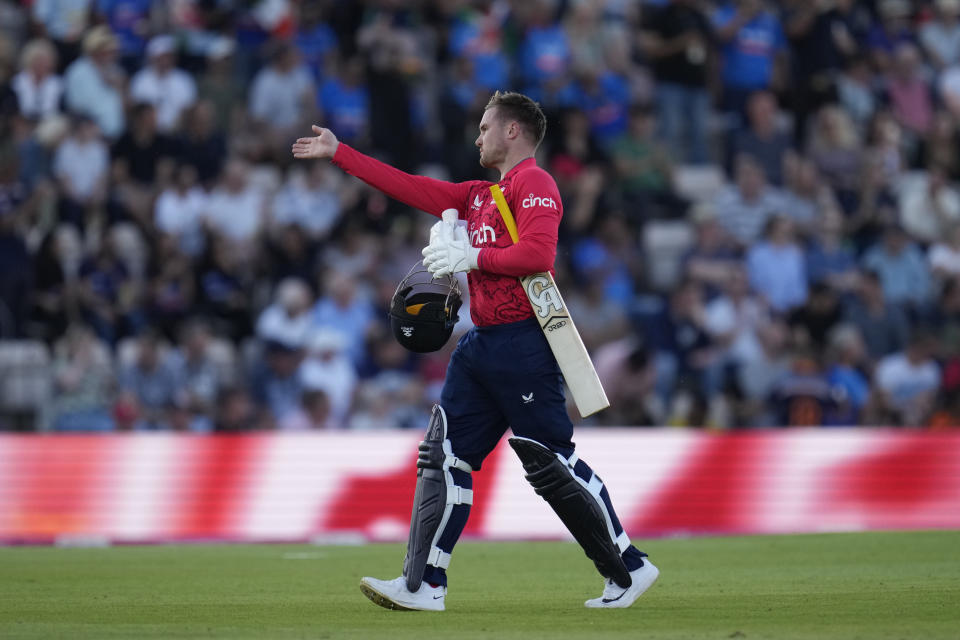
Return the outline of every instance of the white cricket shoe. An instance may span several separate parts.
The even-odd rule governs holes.
[[[424,581],[416,592],[410,592],[406,585],[406,579],[402,576],[389,581],[381,580],[369,577],[362,578],[360,585],[361,591],[372,601],[378,605],[391,610],[409,610],[444,611],[445,604],[446,587],[441,586],[433,587]]]
[[[612,580],[608,579],[603,593],[601,597],[588,600],[584,603],[587,608],[625,608],[630,606],[658,579],[659,571],[648,559],[644,557],[644,565],[630,573],[632,583],[630,587],[625,589],[619,586]]]

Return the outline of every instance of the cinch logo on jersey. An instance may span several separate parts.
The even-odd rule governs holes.
[[[531,193],[521,203],[523,208],[528,208],[536,206],[541,206],[559,211],[556,201],[553,198],[547,197],[546,198],[537,196]]]
[[[494,229],[488,225],[482,224],[481,226],[470,233],[470,238],[472,246],[478,246],[487,242],[496,243],[496,234]]]

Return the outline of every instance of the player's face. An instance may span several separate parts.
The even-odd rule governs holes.
[[[507,127],[503,120],[497,117],[496,107],[485,110],[479,126],[480,132],[475,142],[480,152],[480,165],[486,168],[496,168],[502,163],[506,155],[506,131]]]

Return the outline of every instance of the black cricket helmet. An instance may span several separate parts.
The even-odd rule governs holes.
[[[413,352],[422,353],[437,351],[448,341],[459,318],[458,311],[462,303],[460,283],[452,274],[434,278],[421,263],[417,262],[399,284],[393,296],[389,315],[394,336],[401,345]]]

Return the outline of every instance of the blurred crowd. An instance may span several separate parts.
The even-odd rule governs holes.
[[[0,427],[68,431],[424,428],[455,341],[434,355],[409,354],[392,339],[386,312],[396,284],[417,260],[433,219],[387,198],[324,162],[293,162],[289,144],[319,122],[342,140],[406,170],[449,180],[487,178],[473,146],[482,109],[493,89],[518,89],[539,100],[548,115],[548,135],[537,160],[558,179],[565,207],[556,266],[558,280],[611,399],[612,408],[588,420],[593,425],[744,427],[864,424],[940,428],[960,422],[960,0],[649,0],[174,0],[3,0],[0,14]],[[470,327],[466,305],[456,335]]]

